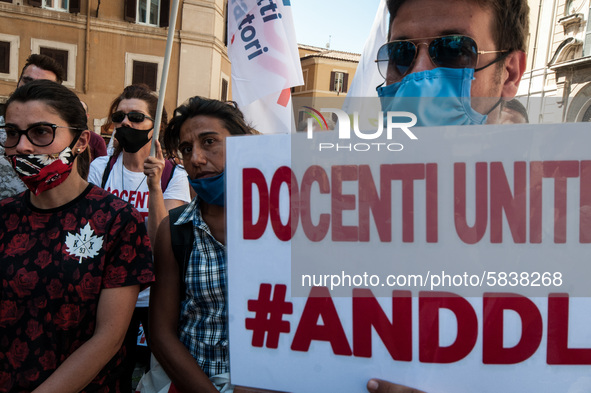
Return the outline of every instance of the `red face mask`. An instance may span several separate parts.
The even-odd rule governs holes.
[[[7,156],[17,174],[32,193],[36,195],[53,188],[65,181],[71,172],[75,156],[70,147],[66,147],[62,152],[54,154],[29,154],[13,155]]]

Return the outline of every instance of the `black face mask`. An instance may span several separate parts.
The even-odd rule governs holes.
[[[120,127],[116,128],[115,137],[124,151],[128,153],[135,153],[138,151],[152,139],[148,137],[149,132],[153,129],[145,130],[140,130],[125,126]]]

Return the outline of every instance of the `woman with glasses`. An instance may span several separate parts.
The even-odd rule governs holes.
[[[145,84],[127,86],[110,106],[108,119],[112,122],[118,144],[112,157],[106,156],[95,159],[91,164],[88,180],[135,206],[145,218],[149,236],[153,245],[158,226],[170,209],[188,203],[190,199],[189,186],[186,171],[180,166],[174,165],[171,161],[164,158],[160,143],[156,141],[156,157],[150,157],[151,141],[154,129],[158,97]],[[140,354],[136,345],[140,322],[147,335],[148,324],[149,288],[140,293],[127,338],[129,350],[127,362],[127,379],[131,388],[131,379],[137,361],[147,366],[150,354],[147,350]],[[164,110],[160,127],[163,132],[168,118]]]
[[[85,112],[77,96],[65,87],[46,80],[37,80],[18,88],[7,101],[5,126],[0,127],[0,143],[5,149],[6,157],[29,190],[18,195],[2,200],[0,206],[0,391],[11,392],[50,391],[60,392],[99,391],[120,392],[120,376],[125,349],[122,345],[141,286],[153,281],[152,258],[147,234],[141,215],[133,207],[83,179],[77,170],[79,156],[87,149],[90,136],[87,129]]]

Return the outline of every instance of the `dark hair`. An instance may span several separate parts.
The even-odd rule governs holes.
[[[109,109],[106,122],[103,128],[108,130],[112,124],[111,116],[117,109],[121,101],[128,99],[138,99],[148,103],[148,111],[151,117],[155,119],[157,110],[158,100],[158,95],[145,84],[135,84],[125,87],[123,91],[112,103]],[[168,118],[167,113],[165,108],[163,108],[160,127],[160,140],[162,144],[163,134],[165,131]],[[119,154],[122,150],[119,145],[115,150],[114,155]]]
[[[509,109],[514,111],[520,114],[524,119],[526,123],[529,123],[529,119],[527,111],[525,107],[518,99],[515,98],[508,101],[503,101],[503,108]]]
[[[65,77],[65,72],[62,66],[56,61],[52,58],[48,56],[40,54],[31,54],[27,59],[20,76],[19,81],[26,69],[29,65],[34,65],[46,71],[49,71],[55,74],[57,83],[61,85]]]
[[[11,95],[6,103],[6,109],[14,102],[20,102],[25,103],[31,101],[41,101],[54,110],[56,114],[66,122],[71,127],[76,128],[69,131],[76,137],[80,136],[83,130],[88,130],[86,113],[77,95],[64,86],[48,80],[35,80],[16,89]],[[82,178],[86,179],[88,174],[90,159],[86,156],[90,153],[88,148],[76,157],[79,162],[78,167],[78,171]]]
[[[526,0],[466,0],[466,1],[475,3],[485,9],[490,9],[493,13],[493,38],[498,50],[507,50],[511,51],[518,50],[526,52],[527,46],[527,39],[529,32],[529,7]],[[390,27],[400,7],[406,2],[411,0],[388,0],[387,2],[390,15]],[[488,51],[493,49],[486,48]]]
[[[221,120],[224,126],[230,134],[235,135],[253,134],[252,129],[246,122],[242,113],[234,101],[227,101],[227,102],[195,96],[191,98],[179,107],[175,109],[174,116],[169,123],[164,136],[164,145],[167,151],[172,152],[177,152],[180,142],[180,130],[183,123],[187,120],[196,116],[201,115],[213,117]]]
[[[6,105],[6,109],[12,102],[17,102],[42,101],[51,108],[71,127],[77,128],[81,130],[71,130],[75,134],[80,134],[84,130],[88,129],[86,113],[77,95],[64,86],[48,80],[35,80],[16,89],[7,100]]]

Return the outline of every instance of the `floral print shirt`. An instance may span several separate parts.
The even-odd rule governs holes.
[[[30,202],[29,191],[0,201],[0,392],[28,392],[33,390],[49,377],[64,360],[92,336],[95,330],[98,300],[102,289],[136,285],[146,286],[154,280],[151,250],[146,228],[140,215],[131,205],[95,186],[90,185],[81,195],[64,206],[49,210],[36,209]],[[126,350],[122,348],[84,391],[118,392],[122,360]]]

